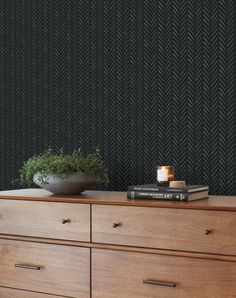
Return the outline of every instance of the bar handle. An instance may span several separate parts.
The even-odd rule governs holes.
[[[25,264],[15,264],[14,267],[19,268],[25,269],[36,270],[40,270],[44,267],[42,266],[33,265]]]
[[[167,287],[172,287],[172,288],[176,287],[176,284],[171,282],[158,281],[156,280],[146,279],[148,280],[143,280],[143,283],[148,284],[160,286]]]

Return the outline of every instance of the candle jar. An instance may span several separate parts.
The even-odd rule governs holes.
[[[174,180],[174,166],[158,166],[157,169],[157,182],[158,186],[163,187],[169,187],[169,182]]]

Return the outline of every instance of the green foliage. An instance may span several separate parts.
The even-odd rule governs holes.
[[[76,172],[81,172],[85,174],[92,175],[96,176],[100,182],[104,183],[108,183],[107,170],[104,165],[98,148],[95,153],[83,156],[80,149],[74,150],[71,155],[65,154],[62,148],[59,153],[54,153],[51,148],[47,150],[47,151],[37,156],[34,156],[24,163],[24,164],[20,170],[20,181],[30,184],[33,182],[33,177],[35,173],[39,174],[39,178],[43,183],[47,183],[47,176],[52,175],[64,179],[70,175]]]

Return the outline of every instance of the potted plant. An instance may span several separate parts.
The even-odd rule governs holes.
[[[105,167],[100,154],[99,149],[97,149],[95,153],[83,156],[80,149],[74,150],[72,154],[65,154],[62,148],[59,153],[55,152],[51,149],[48,149],[47,151],[31,158],[26,161],[20,170],[20,180],[29,184],[33,182],[39,186],[55,194],[71,194],[80,193],[95,185],[97,183],[108,183],[107,169]]]

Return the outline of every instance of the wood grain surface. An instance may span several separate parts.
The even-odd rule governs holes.
[[[92,249],[92,274],[93,278],[92,289],[92,298],[122,298],[126,297],[133,298],[192,298],[236,298],[236,263],[230,262],[195,259],[190,259],[182,257],[164,256],[124,252],[111,251],[96,249]],[[152,280],[159,284],[147,284],[142,282],[145,280]],[[177,285],[172,288],[173,284]]]
[[[199,210],[188,210],[161,208],[133,207],[121,206],[109,206],[93,205],[92,210],[92,241],[98,243],[105,243],[132,246],[136,246],[165,249],[222,254],[236,255],[236,215],[234,212]]]
[[[159,201],[135,200],[128,200],[126,197],[126,192],[95,191],[86,191],[81,194],[77,195],[54,195],[46,190],[40,189],[17,189],[19,190],[0,191],[0,199],[26,200],[41,201],[68,202],[67,203],[95,204],[110,205],[138,206],[166,208],[194,209],[219,210],[232,211],[236,211],[236,196],[209,196],[209,198],[191,202],[181,202]]]
[[[88,298],[90,297],[90,250],[87,248],[83,248],[64,246],[49,244],[35,243],[0,239],[0,286],[3,286],[51,294],[69,296],[69,297]],[[40,270],[34,269],[38,267],[42,268]]]
[[[88,205],[84,204],[78,204],[74,205],[64,203],[46,202],[20,201],[4,200],[0,200],[0,233],[4,234],[8,234],[40,237],[71,240],[84,241],[90,241],[90,209]]]

